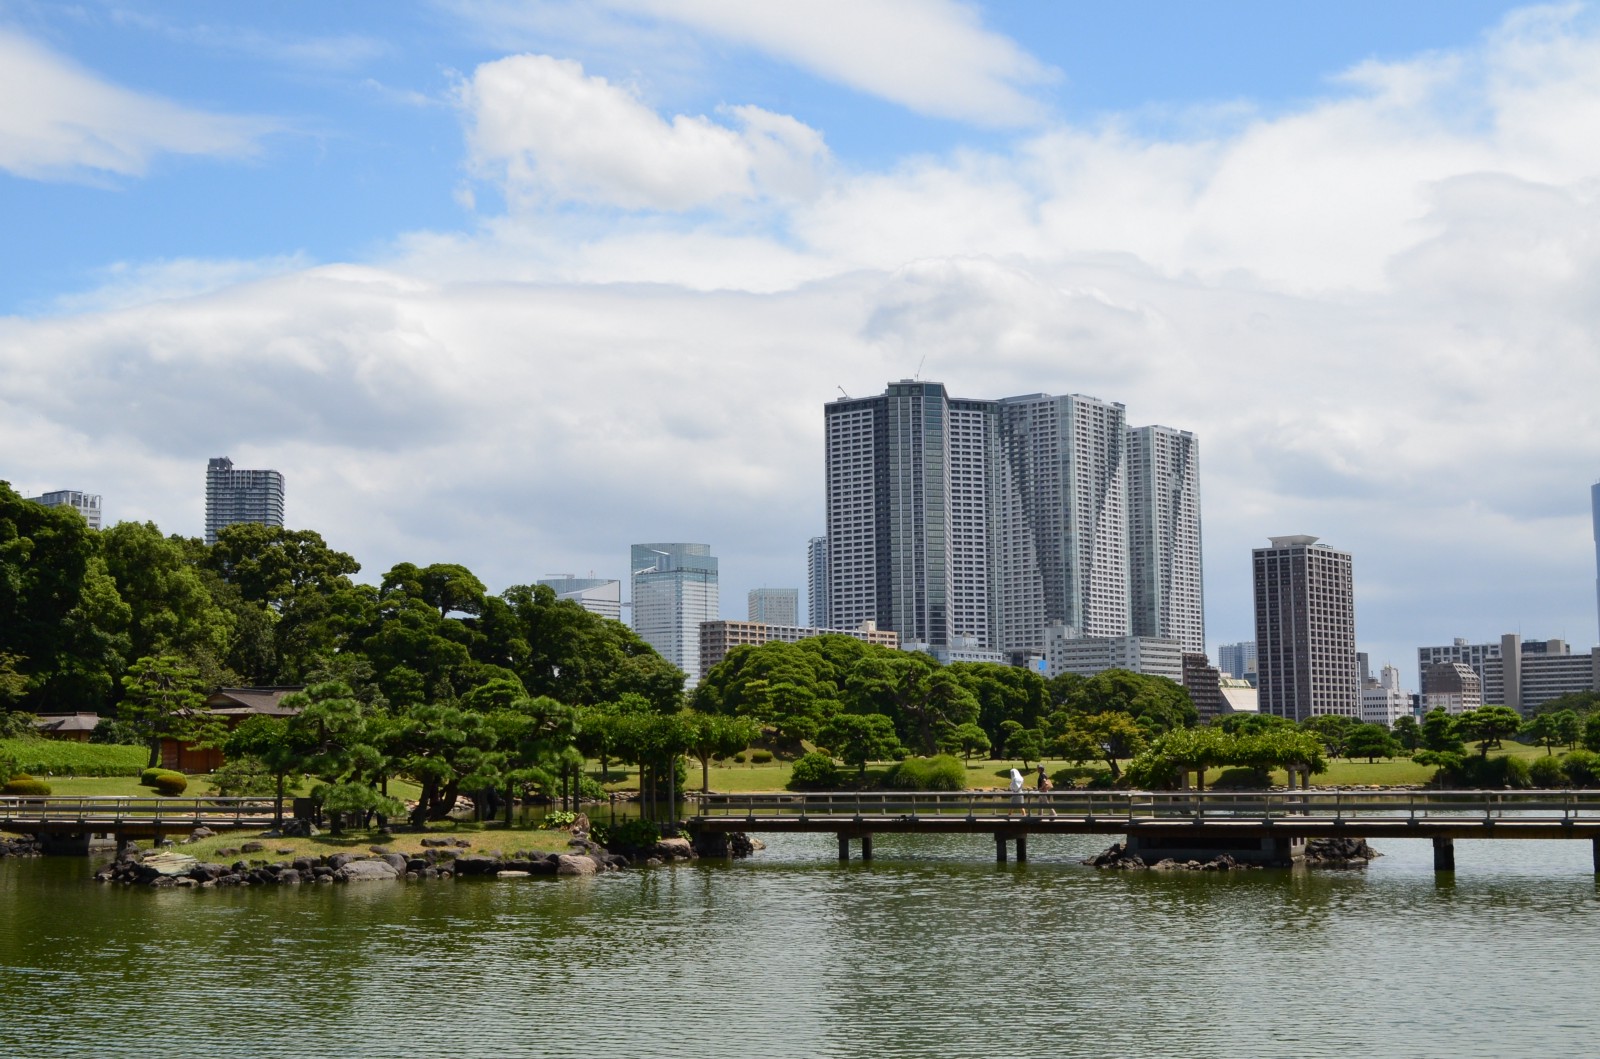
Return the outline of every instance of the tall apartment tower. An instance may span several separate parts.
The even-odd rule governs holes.
[[[1593,531],[1596,549],[1596,583],[1597,605],[1597,620],[1600,620],[1600,482],[1596,482],[1591,488]]]
[[[235,470],[229,457],[210,458],[207,468],[205,538],[207,544],[214,544],[218,532],[224,527],[238,523],[257,523],[281,527],[284,523],[284,478],[280,472],[273,470]]]
[[[747,613],[749,622],[795,627],[799,625],[799,590],[795,588],[763,588],[749,589],[747,596]]]
[[[60,490],[45,493],[38,497],[28,498],[33,502],[49,507],[67,507],[77,511],[85,520],[90,528],[97,530],[102,529],[102,496],[97,494],[89,494],[74,490]]]
[[[1179,640],[1186,652],[1205,654],[1205,640],[1201,548],[1198,444],[1194,434],[1162,426],[1145,426],[1128,430],[1128,520],[1131,635]]]
[[[1041,651],[1046,627],[1061,625],[1074,637],[1125,637],[1130,632],[1126,506],[1126,434],[1124,406],[1090,397],[1034,394],[999,401],[999,456],[995,477],[997,517],[998,647],[1008,651]]]
[[[688,674],[687,687],[695,686],[700,677],[700,623],[719,619],[718,563],[708,545],[689,543],[633,544],[631,551],[632,591],[632,619],[634,631],[670,662]]]
[[[1351,554],[1318,543],[1314,535],[1270,537],[1271,546],[1253,550],[1253,578],[1255,602],[1259,704],[1261,712],[1299,721],[1324,713],[1360,718],[1361,702],[1355,644]]]
[[[809,539],[807,551],[807,580],[808,624],[814,628],[832,628],[829,592],[829,575],[828,540],[824,535]]]

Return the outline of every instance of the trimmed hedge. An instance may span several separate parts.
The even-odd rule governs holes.
[[[0,757],[15,758],[18,768],[33,774],[92,777],[139,776],[149,760],[149,747],[108,744],[94,744],[51,739],[0,740]]]
[[[158,794],[166,796],[175,796],[183,794],[186,790],[188,785],[187,778],[180,773],[172,772],[164,772],[156,777],[152,785]]]
[[[884,786],[893,790],[941,791],[960,791],[966,789],[966,769],[962,762],[952,755],[940,755],[932,758],[913,757],[905,759],[889,769],[885,776]]]
[[[1,789],[6,796],[48,796],[52,793],[49,784],[24,773],[16,776],[6,782]]]

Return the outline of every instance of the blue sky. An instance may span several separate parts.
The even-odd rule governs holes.
[[[289,475],[291,522],[316,527],[380,572],[394,561],[465,561],[495,587],[561,571],[620,576],[633,540],[707,539],[724,559],[724,613],[741,617],[746,587],[800,584],[804,539],[821,529],[820,405],[842,388],[865,394],[917,368],[968,396],[1080,391],[1127,403],[1131,423],[1165,422],[1200,434],[1206,510],[1208,625],[1212,643],[1248,638],[1248,550],[1270,534],[1311,531],[1355,553],[1361,646],[1412,671],[1415,645],[1516,630],[1590,645],[1597,635],[1586,487],[1600,471],[1593,273],[1600,163],[1600,27],[1592,6],[1483,3],[980,4],[903,0],[787,6],[721,0],[290,5],[0,2],[0,367],[0,473],[22,489],[79,488],[105,493],[107,512],[197,534],[204,459],[221,453]]]

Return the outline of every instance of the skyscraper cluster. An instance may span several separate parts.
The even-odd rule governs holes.
[[[1015,657],[1042,653],[1052,627],[1072,638],[1150,637],[1177,640],[1183,650],[1204,651],[1198,452],[1194,434],[1161,426],[1127,427],[1123,405],[1091,397],[1036,394],[993,400],[952,399],[940,383],[904,379],[877,396],[837,400],[826,404],[826,613],[834,627],[855,627],[868,621],[936,651],[974,647]],[[813,542],[813,585],[818,581],[817,542]]]

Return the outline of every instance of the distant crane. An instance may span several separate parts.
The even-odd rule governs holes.
[[[842,386],[836,386],[836,388],[846,400],[852,399],[848,393],[844,390]]]

